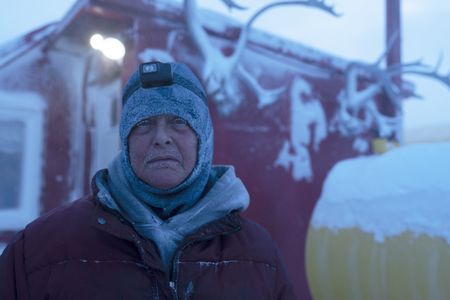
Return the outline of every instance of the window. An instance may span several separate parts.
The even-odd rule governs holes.
[[[0,230],[14,230],[21,229],[39,215],[39,202],[41,189],[42,163],[43,118],[44,102],[40,96],[34,93],[12,92],[0,91],[0,208]]]

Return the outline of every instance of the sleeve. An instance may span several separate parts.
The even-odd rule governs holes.
[[[278,248],[276,248],[277,258],[277,274],[275,292],[275,300],[293,300],[297,299],[294,292],[291,280],[286,269],[285,265]]]
[[[0,257],[0,299],[23,300],[28,298],[28,291],[26,283],[26,277],[24,265],[24,236],[23,232],[19,232],[12,241],[5,249]]]

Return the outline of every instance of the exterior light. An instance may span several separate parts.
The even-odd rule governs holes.
[[[100,34],[94,34],[90,39],[90,44],[92,48],[97,50],[101,50],[104,39],[102,35]]]
[[[125,47],[121,41],[115,38],[105,38],[99,34],[94,34],[90,39],[90,44],[92,48],[101,51],[104,55],[110,59],[115,60],[119,60],[123,58],[126,51]]]

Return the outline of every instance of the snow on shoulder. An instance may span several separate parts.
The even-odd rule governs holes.
[[[376,241],[383,242],[385,238],[395,236],[407,231],[417,234],[425,234],[432,237],[443,237],[450,245],[450,143],[420,144],[404,146],[390,151],[382,155],[363,157],[342,161],[335,165],[328,175],[324,183],[322,194],[315,209],[312,219],[312,227],[317,228],[326,228],[336,231],[343,229],[356,228],[373,235]]]

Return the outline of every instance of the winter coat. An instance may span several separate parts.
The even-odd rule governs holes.
[[[264,229],[236,213],[230,214],[219,220],[209,223],[185,239],[175,256],[171,274],[165,274],[157,249],[153,243],[137,234],[131,225],[119,215],[100,204],[95,196],[91,195],[56,209],[33,222],[17,235],[5,250],[0,259],[0,300],[25,299],[128,299],[231,299],[294,299],[292,290],[276,246]]]

